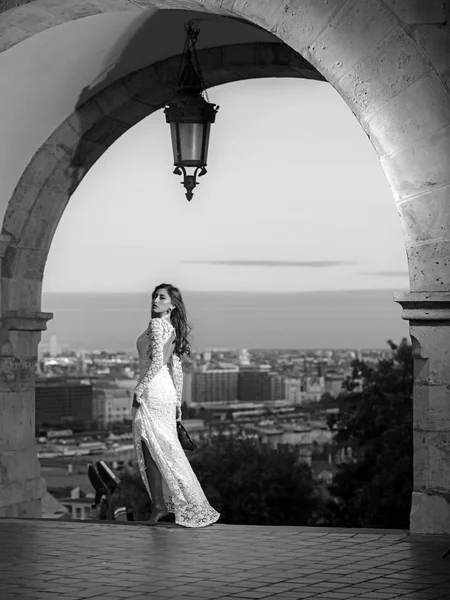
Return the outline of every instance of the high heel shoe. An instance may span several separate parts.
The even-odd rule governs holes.
[[[159,509],[152,511],[152,512],[148,521],[149,526],[150,525],[154,525],[155,524],[161,519],[165,517],[170,513],[167,509]]]

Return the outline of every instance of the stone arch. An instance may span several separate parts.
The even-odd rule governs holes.
[[[18,6],[4,15],[0,37],[0,52],[45,29],[99,12],[145,8],[189,10],[231,17],[257,26],[276,36],[316,69],[338,91],[358,119],[376,149],[393,192],[404,231],[412,294],[399,294],[396,299],[404,307],[403,317],[411,321],[412,336],[420,342],[422,355],[427,357],[426,379],[417,379],[414,393],[415,413],[415,503],[411,523],[413,531],[428,533],[449,531],[450,503],[449,498],[450,462],[448,453],[450,368],[450,329],[448,315],[450,301],[450,93],[448,1],[434,0],[424,3],[407,0],[141,0],[131,3],[126,0],[73,0],[63,8],[57,0],[7,0],[5,7]],[[32,382],[20,383],[20,370],[10,356],[12,345],[16,355],[29,357],[35,354],[36,334],[32,341],[28,333],[40,330],[48,316],[39,314],[42,272],[51,238],[66,201],[88,168],[117,137],[137,120],[143,104],[157,110],[167,98],[166,84],[159,79],[160,72],[153,73],[156,95],[146,102],[137,101],[125,111],[129,91],[123,81],[114,83],[114,94],[100,93],[94,103],[79,107],[81,118],[70,116],[41,147],[19,182],[6,216],[0,242],[0,252],[5,250],[2,284],[3,321],[19,341],[12,343],[0,336],[0,357],[9,369],[6,384],[0,376],[0,389],[10,403],[17,397],[25,408],[32,401]],[[26,443],[9,437],[11,411],[0,425],[0,438],[13,448],[32,443],[30,431],[22,433]],[[38,484],[31,488],[36,501],[41,497]],[[32,467],[28,479],[38,481]],[[267,64],[260,76],[267,76]],[[15,349],[21,344],[22,354]]]
[[[70,198],[87,172],[112,143],[138,122],[165,105],[175,89],[180,57],[173,57],[124,77],[85,102],[57,128],[36,153],[25,170],[9,203],[3,224],[2,236],[8,243],[3,259],[2,278],[2,310],[40,310],[41,284],[46,260],[54,233]],[[205,79],[211,87],[238,80],[265,77],[296,77],[324,81],[320,73],[295,51],[281,43],[237,44],[236,45],[200,51],[199,55]]]
[[[73,0],[68,8],[53,0],[9,0],[4,18],[6,25],[11,24],[11,36],[6,36],[4,49],[48,28],[103,12],[150,9],[189,10],[237,18],[256,25],[273,34],[306,59],[342,96],[356,116],[376,149],[395,198],[404,233],[412,291],[447,291],[450,278],[450,215],[447,208],[450,191],[450,178],[448,166],[450,159],[450,72],[448,68],[448,46],[450,31],[446,2],[432,0],[425,8],[405,0],[339,0],[280,0],[259,2],[255,0],[141,0],[132,4],[126,0]],[[48,149],[48,163],[56,159]]]
[[[131,127],[166,104],[176,87],[180,57],[173,57],[127,76],[111,85],[84,103],[58,127],[35,154],[22,176],[9,203],[2,229],[3,239],[8,242],[3,260],[2,275],[2,311],[19,310],[40,310],[42,280],[46,260],[54,233],[70,198],[85,175],[111,144]],[[244,79],[267,77],[294,77],[324,80],[317,70],[293,50],[281,43],[254,43],[223,47],[200,51],[199,55],[205,79],[210,87]]]

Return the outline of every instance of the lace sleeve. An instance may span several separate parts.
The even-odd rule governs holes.
[[[135,393],[139,398],[144,390],[146,385],[151,381],[160,370],[164,364],[163,351],[163,329],[161,320],[158,318],[152,320],[150,324],[150,339],[151,359],[149,367],[140,383],[136,386]]]
[[[183,373],[181,360],[179,356],[173,353],[172,358],[172,372],[173,376],[174,386],[176,390],[177,398],[177,406],[181,407],[182,396],[183,384]]]

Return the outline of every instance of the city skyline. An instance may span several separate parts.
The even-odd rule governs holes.
[[[179,178],[173,175],[169,129],[160,110],[122,136],[93,167],[74,194],[56,232],[44,275],[44,292],[70,291],[113,292],[149,292],[158,282],[168,281],[187,291],[256,291],[289,292],[336,290],[408,289],[407,262],[400,222],[388,184],[377,157],[362,128],[337,92],[325,82],[288,79],[270,79],[234,83],[209,90],[210,99],[221,105],[216,124],[212,127],[208,174],[202,178],[191,203],[186,201]],[[299,91],[303,105],[298,106]]]

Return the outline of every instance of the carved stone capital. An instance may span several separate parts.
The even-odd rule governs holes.
[[[47,329],[47,322],[53,318],[53,313],[45,312],[39,312],[23,309],[18,310],[8,310],[4,311],[1,319],[3,327],[11,331],[43,331]]]
[[[399,303],[402,307],[402,319],[412,321],[448,321],[450,324],[450,292],[436,292],[400,292],[394,293],[394,301]]]

